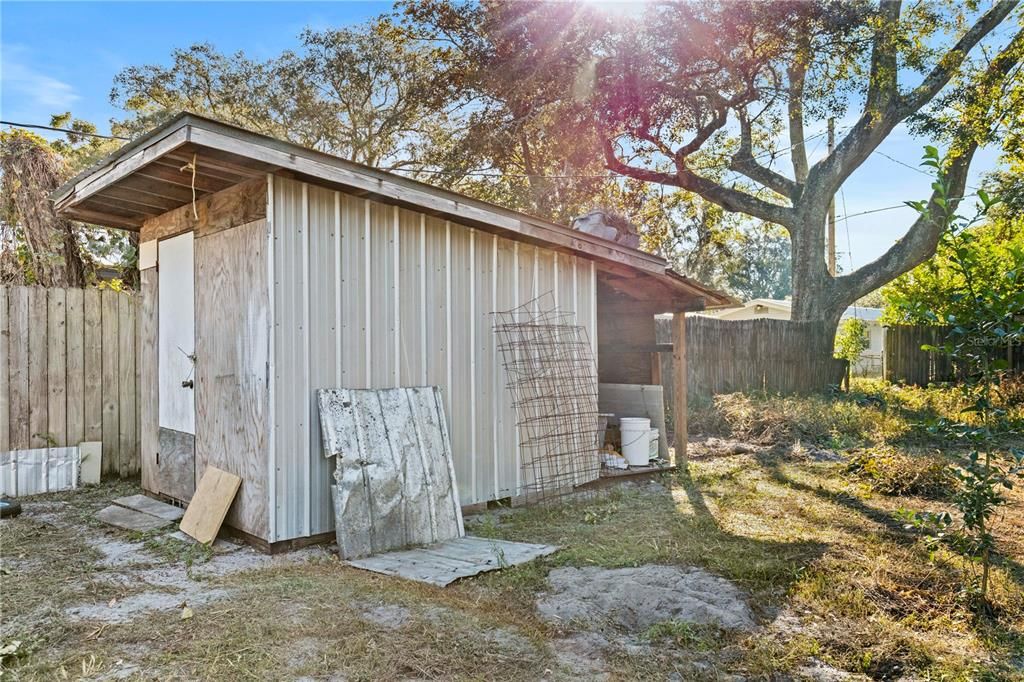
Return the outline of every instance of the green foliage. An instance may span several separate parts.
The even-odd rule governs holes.
[[[972,278],[971,286],[977,296],[994,304],[1010,299],[1015,288],[1020,286],[1016,273],[1024,269],[1024,219],[997,215],[984,223],[965,230],[955,239],[942,239],[935,257],[893,281],[882,290],[885,306],[882,321],[886,324],[943,324],[950,318],[965,319],[971,316],[976,300],[968,291],[967,275]],[[960,264],[965,259],[971,261],[970,273],[965,273]]]
[[[985,253],[977,248],[973,228],[997,201],[983,192],[977,193],[980,204],[974,217],[964,217],[957,213],[958,199],[951,196],[945,173],[946,162],[935,147],[927,147],[922,165],[934,169],[936,176],[933,188],[937,197],[931,201],[943,221],[942,243],[948,254],[950,267],[957,275],[949,285],[948,295],[958,312],[947,313],[943,319],[933,312],[931,316],[953,326],[949,338],[939,349],[948,355],[960,369],[962,380],[960,390],[971,403],[961,411],[973,419],[939,419],[933,425],[932,429],[969,446],[971,451],[955,470],[958,487],[953,499],[961,518],[957,521],[947,512],[904,512],[908,525],[925,530],[933,543],[946,542],[958,552],[980,565],[981,575],[967,588],[986,605],[994,544],[991,522],[998,509],[1008,502],[1002,490],[1012,488],[1014,478],[1024,478],[1024,449],[1011,447],[1006,455],[995,450],[994,429],[1007,420],[1007,409],[996,402],[1006,365],[1006,360],[992,357],[991,347],[1024,340],[1024,268],[1016,266],[1003,273],[1008,289],[995,295],[985,289],[979,276],[987,271]],[[924,215],[935,215],[933,207],[921,202],[906,202]]]
[[[4,179],[0,201],[0,281],[47,286],[80,286],[97,283],[97,268],[111,269],[119,273],[116,286],[134,287],[137,279],[137,236],[133,233],[60,219],[54,212],[48,195],[71,176],[118,148],[120,141],[90,136],[97,131],[95,125],[66,113],[51,116],[50,126],[71,130],[63,137],[50,141],[31,133],[20,130],[0,134],[0,161],[3,165]]]
[[[847,360],[851,365],[857,361],[861,355],[870,345],[870,341],[867,323],[859,318],[849,318],[840,323],[835,340],[835,356]]]
[[[785,299],[792,294],[792,266],[790,240],[783,230],[768,223],[761,223],[747,229],[742,230],[736,239],[731,258],[720,260],[717,265],[724,271],[724,288],[743,300],[758,298]]]

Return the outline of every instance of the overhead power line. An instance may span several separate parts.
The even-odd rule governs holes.
[[[38,129],[99,138],[115,140],[129,141],[131,138],[126,137],[87,132],[75,130],[35,124],[26,124],[0,120],[0,124],[25,129]]]
[[[507,178],[575,179],[604,179],[609,180],[624,176],[604,174],[568,174],[560,175],[495,173],[430,170],[394,169],[394,171],[436,175],[454,175],[474,177]],[[130,141],[128,137],[100,134],[36,124],[29,124],[0,120],[0,124],[25,129],[38,129],[113,140]],[[806,137],[802,142],[781,149],[764,152],[753,158],[758,159],[776,155],[795,148],[819,137],[819,142],[814,146],[816,150],[821,138],[827,134],[826,131]],[[847,220],[854,217],[903,208],[906,204],[900,204],[839,216],[837,220]],[[898,160],[876,149],[874,152],[894,162],[917,172],[927,174],[924,170]],[[730,168],[728,164],[693,167],[692,170],[722,170]],[[848,126],[839,132],[844,132],[851,126]],[[972,190],[977,188],[968,185]]]

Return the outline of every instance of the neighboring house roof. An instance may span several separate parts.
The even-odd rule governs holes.
[[[792,304],[790,300],[779,299],[757,298],[745,302],[738,307],[705,312],[700,314],[726,319],[740,315],[746,310],[764,308],[787,314],[791,313]],[[842,319],[854,318],[863,320],[869,323],[878,323],[883,312],[881,308],[872,308],[860,306],[849,306],[842,315]]]
[[[516,240],[580,255],[605,264],[611,286],[647,298],[676,302],[688,299],[708,308],[737,305],[734,298],[672,271],[663,258],[555,223],[371,167],[192,114],[183,112],[91,166],[51,194],[59,215],[96,224],[137,231],[145,221],[203,197],[268,173],[286,173],[300,180],[330,186],[352,194],[411,208]]]

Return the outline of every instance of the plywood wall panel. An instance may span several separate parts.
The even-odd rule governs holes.
[[[138,366],[140,370],[139,402],[140,457],[143,489],[157,493],[157,456],[159,445],[159,431],[158,382],[159,378],[157,345],[158,341],[158,312],[157,308],[159,279],[156,267],[140,271],[141,294],[140,323],[140,334],[138,340]]]
[[[210,465],[242,478],[241,486],[227,517],[228,525],[263,539],[268,539],[268,504],[266,468],[268,441],[268,409],[267,363],[269,358],[269,305],[266,259],[266,220],[258,220],[242,226],[226,229],[198,238],[195,243],[196,275],[202,294],[196,298],[196,353],[201,360],[196,367],[196,471],[201,475]]]

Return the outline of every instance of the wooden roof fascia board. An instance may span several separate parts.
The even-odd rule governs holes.
[[[666,264],[660,257],[631,249],[545,221],[424,184],[420,182],[354,163],[192,114],[183,112],[153,131],[123,146],[106,165],[95,170],[87,169],[53,193],[57,210],[61,210],[84,201],[84,193],[91,193],[145,167],[158,157],[189,143],[234,154],[263,163],[265,168],[289,168],[317,178],[335,182],[358,191],[376,195],[427,212],[437,212],[481,226],[498,228],[545,242],[552,248],[567,248],[588,257],[620,263],[649,272],[663,272]],[[173,182],[155,172],[145,176]]]
[[[56,202],[56,210],[60,210],[81,203],[93,194],[149,164],[164,155],[188,142],[189,132],[187,128],[168,130],[166,135],[124,157],[114,158],[110,164],[91,173],[76,183],[68,193],[62,195]],[[64,188],[58,191],[64,192]]]
[[[524,220],[513,212],[506,214],[502,211],[480,206],[473,200],[451,196],[443,190],[434,190],[428,186],[412,186],[362,170],[353,170],[342,165],[343,161],[326,156],[330,162],[311,157],[320,153],[307,150],[297,154],[298,147],[291,151],[277,148],[276,141],[235,129],[220,131],[198,126],[192,129],[191,140],[196,144],[254,159],[273,166],[318,179],[332,182],[429,212],[434,212],[485,227],[491,226],[517,234],[535,238],[556,246],[561,246],[595,257],[623,263],[648,272],[664,272],[665,262],[659,257],[618,246],[613,243],[581,236],[585,234],[563,227]],[[258,139],[245,141],[239,134],[252,135]]]

